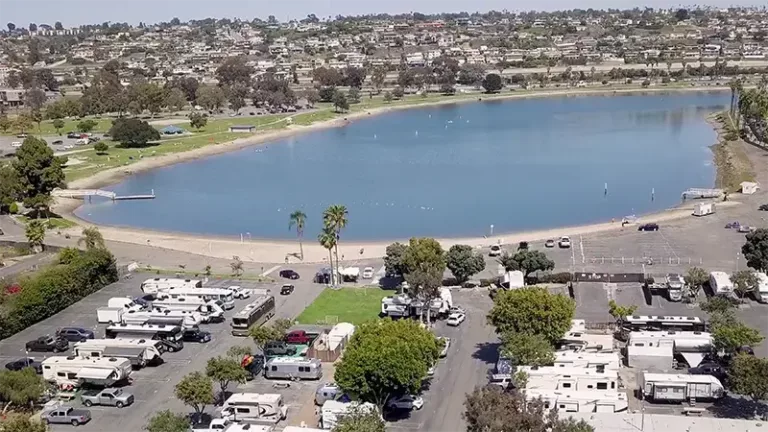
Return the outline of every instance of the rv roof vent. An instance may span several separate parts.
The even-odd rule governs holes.
[[[67,358],[67,360],[74,360],[75,358],[75,356],[69,356],[65,358]]]
[[[113,357],[110,357],[109,360],[111,362],[113,362],[117,361],[117,358]]]
[[[144,343],[147,341],[144,339],[139,339],[138,343]]]
[[[596,371],[599,373],[604,373],[605,371],[605,365],[597,365],[596,367]]]

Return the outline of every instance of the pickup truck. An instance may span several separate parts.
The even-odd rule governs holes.
[[[303,330],[295,330],[288,333],[284,338],[285,342],[292,344],[309,344],[313,338]]]
[[[87,423],[91,418],[91,411],[75,409],[71,406],[60,406],[49,411],[46,411],[41,414],[41,420],[48,424],[71,424],[74,426],[78,426]]]
[[[69,347],[69,343],[66,339],[57,337],[55,338],[51,336],[43,336],[26,343],[25,347],[27,352],[60,352],[67,351]]]
[[[118,408],[122,408],[132,404],[134,400],[134,396],[132,394],[125,392],[121,389],[113,388],[109,388],[101,390],[86,390],[81,393],[81,402],[87,407],[94,405],[114,406]]]

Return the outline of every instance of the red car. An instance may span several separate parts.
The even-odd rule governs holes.
[[[285,337],[285,342],[293,344],[308,344],[313,340],[305,331],[301,330],[295,330],[288,333]]]

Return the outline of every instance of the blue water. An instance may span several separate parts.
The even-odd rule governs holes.
[[[400,239],[416,235],[443,237],[486,235],[493,223],[495,233],[592,223],[669,208],[679,203],[681,192],[690,187],[713,187],[715,172],[709,147],[717,137],[704,118],[728,104],[727,92],[659,95],[557,98],[497,101],[430,107],[394,112],[357,121],[344,127],[324,130],[134,175],[109,189],[121,195],[157,193],[156,200],[115,202],[101,201],[79,207],[77,215],[95,223],[202,234],[237,236],[248,233],[254,238],[296,238],[288,229],[289,213],[301,208],[308,216],[305,238],[314,238],[320,229],[322,210],[331,204],[345,204],[349,211],[349,224],[342,234],[345,239]]]

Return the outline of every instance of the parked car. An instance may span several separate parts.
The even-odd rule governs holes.
[[[429,367],[427,373],[427,377],[433,377],[436,372],[436,368],[437,366],[438,365],[434,364],[433,365]]]
[[[76,139],[80,138],[80,134],[75,132],[68,132],[66,136],[70,139]]]
[[[42,363],[30,358],[23,358],[17,360],[6,363],[5,368],[11,371],[19,371],[25,368],[30,367],[34,369],[37,374],[42,374]]]
[[[761,204],[758,209],[760,211],[768,211],[768,204]]]
[[[17,138],[21,138],[23,139],[27,137],[28,135],[25,133],[21,133],[17,135]]]
[[[365,267],[362,274],[362,278],[365,279],[372,279],[374,275],[374,271],[373,267]]]
[[[240,286],[229,286],[227,289],[231,290],[233,292],[233,296],[237,299],[246,299],[250,297],[252,293],[250,289],[243,288]]]
[[[11,143],[11,146],[15,148],[18,148],[22,146],[22,143],[18,141],[16,141]]]
[[[466,314],[466,311],[460,306],[454,306],[449,309],[449,315],[457,313],[464,314]]]
[[[205,343],[210,342],[212,337],[210,332],[204,331],[197,329],[188,329],[183,331],[182,338],[184,342],[192,342]]]
[[[81,393],[81,402],[87,407],[94,405],[113,406],[120,408],[130,405],[134,402],[134,398],[133,394],[126,392],[119,388],[108,388],[100,390],[86,390]]]
[[[280,270],[279,275],[280,277],[293,280],[296,280],[300,278],[299,274],[293,270],[290,269]]]
[[[78,426],[87,423],[91,418],[91,413],[87,410],[76,409],[71,406],[64,405],[66,406],[60,406],[49,411],[46,411],[41,414],[41,420],[48,424],[71,424],[74,426]]]
[[[288,356],[292,356],[296,353],[296,349],[283,341],[271,341],[266,343],[263,349],[264,355],[266,357]]]
[[[453,313],[449,315],[449,316],[446,323],[450,326],[459,326],[465,319],[465,314],[461,313]]]
[[[656,223],[647,223],[639,226],[638,227],[638,231],[658,231],[660,226]]]
[[[697,367],[689,368],[688,373],[694,375],[711,375],[717,378],[722,381],[727,377],[727,373],[724,367],[717,363],[712,362],[706,363],[706,362],[698,365]]]
[[[737,230],[740,233],[749,233],[754,231],[758,228],[756,227],[744,225],[740,225]]]
[[[294,285],[290,284],[285,284],[281,287],[280,294],[283,295],[289,295],[293,292],[295,288]]]
[[[442,358],[447,356],[449,348],[451,343],[451,339],[447,337],[438,337],[443,343],[443,347],[439,355]]]
[[[424,404],[422,397],[411,395],[402,395],[404,396],[395,397],[391,398],[387,403],[387,407],[391,409],[395,409],[410,410],[414,409],[418,410],[422,408]]]
[[[63,144],[63,140],[56,140],[51,143],[53,145],[61,145]]]
[[[94,339],[95,335],[93,331],[89,329],[82,328],[76,327],[64,327],[57,330],[56,334],[57,336],[65,339],[70,342],[81,342],[85,341],[89,339]]]
[[[69,348],[69,343],[66,339],[58,337],[55,338],[51,336],[43,336],[31,341],[27,342],[25,346],[27,352],[58,352],[67,351]]]
[[[309,344],[313,339],[303,330],[295,330],[288,333],[284,338],[285,342],[292,344]]]
[[[548,239],[547,241],[546,239],[545,246],[547,248],[554,248],[556,243],[554,239]]]
[[[490,247],[489,256],[492,257],[499,256],[501,255],[503,251],[501,245],[493,245]]]
[[[560,248],[570,248],[571,246],[571,241],[569,237],[567,236],[562,236],[559,241],[558,243]]]

